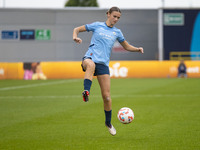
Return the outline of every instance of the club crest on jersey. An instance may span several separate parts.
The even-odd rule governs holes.
[[[116,32],[113,32],[113,35],[116,35]]]

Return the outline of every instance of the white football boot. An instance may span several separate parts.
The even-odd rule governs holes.
[[[110,125],[112,126],[107,126],[106,124],[106,126],[108,129],[111,135],[114,135],[112,136],[116,135],[116,130],[112,124]]]

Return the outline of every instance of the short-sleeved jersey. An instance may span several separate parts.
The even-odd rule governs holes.
[[[89,46],[88,50],[85,55],[87,57],[91,57],[94,62],[97,63],[103,64],[107,66],[109,66],[110,56],[112,48],[116,40],[118,40],[119,43],[123,42],[125,40],[121,30],[115,27],[108,27],[105,22],[93,22],[95,23],[87,24],[85,25],[87,32],[92,31],[93,33],[91,40],[90,46]]]

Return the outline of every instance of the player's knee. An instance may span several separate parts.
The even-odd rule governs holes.
[[[94,70],[95,70],[95,63],[91,62],[87,64],[87,69]]]
[[[111,97],[106,95],[104,96],[103,97],[104,101],[107,102],[111,101]]]

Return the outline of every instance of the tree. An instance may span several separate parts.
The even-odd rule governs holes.
[[[74,7],[98,7],[98,5],[97,0],[69,0],[65,3],[65,7],[71,6]]]

